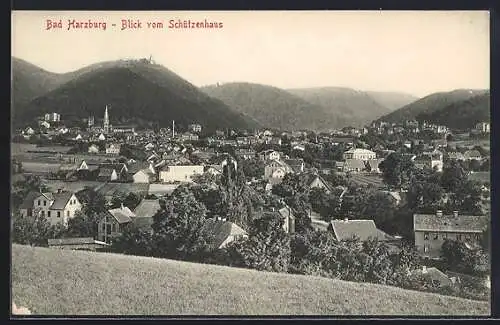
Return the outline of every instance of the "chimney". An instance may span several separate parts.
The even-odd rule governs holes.
[[[458,210],[454,210],[453,212],[453,216],[454,218],[458,218],[459,212]]]
[[[426,266],[422,266],[422,272],[423,274],[427,273],[427,269]]]
[[[442,210],[437,210],[436,213],[437,218],[438,217],[442,217],[443,215]]]
[[[123,211],[124,207],[123,203],[121,203],[121,204],[121,208]]]

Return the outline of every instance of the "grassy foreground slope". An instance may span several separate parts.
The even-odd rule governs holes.
[[[100,253],[68,251],[12,245],[12,299],[17,305],[29,308],[33,314],[50,315],[301,315],[489,315],[489,303],[480,302],[377,285],[339,281],[324,278],[272,273],[159,259]]]

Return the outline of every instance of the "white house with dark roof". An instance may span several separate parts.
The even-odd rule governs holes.
[[[46,218],[51,225],[55,225],[61,223],[66,226],[69,219],[75,217],[76,213],[81,210],[82,206],[78,199],[73,192],[62,191],[60,190],[56,193],[43,193],[34,191],[29,193],[20,206],[20,213],[24,216],[31,216],[38,214]]]
[[[477,245],[481,242],[483,233],[486,229],[489,222],[488,218],[485,216],[460,215],[458,211],[454,211],[453,215],[443,215],[442,211],[438,210],[435,214],[415,214],[413,217],[415,244],[417,251],[426,257],[435,258],[439,258],[441,254],[441,247],[445,240],[448,239],[464,242],[472,246]]]

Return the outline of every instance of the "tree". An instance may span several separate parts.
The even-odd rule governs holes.
[[[141,196],[133,192],[130,192],[126,197],[124,200],[123,204],[130,209],[133,210],[138,206],[141,201]]]
[[[441,256],[447,269],[457,272],[473,275],[483,275],[489,272],[489,257],[478,247],[467,247],[466,243],[447,239],[443,244],[441,250]]]
[[[52,228],[46,218],[37,213],[32,216],[24,216],[16,213],[11,217],[13,218],[12,239],[14,243],[35,246],[48,246],[47,240],[51,238],[51,230]]]
[[[125,227],[121,235],[113,241],[111,246],[111,250],[115,252],[124,254],[140,256],[155,256],[155,249],[152,233],[148,230],[140,229],[136,227],[134,223],[128,223]]]
[[[11,188],[12,200],[13,209],[17,210],[20,205],[29,192],[33,191],[40,192],[44,192],[48,191],[48,187],[43,183],[41,178],[37,176],[29,175],[25,177],[25,178],[14,183]]]
[[[441,178],[443,188],[449,192],[455,192],[467,179],[467,173],[465,169],[456,161],[450,161],[449,165],[444,166]]]
[[[264,271],[287,272],[290,262],[290,238],[282,228],[282,219],[273,214],[266,214],[260,218],[254,220],[250,229],[249,237],[246,239],[235,241],[229,244],[227,251],[233,258],[231,265],[250,268]]]
[[[380,163],[379,168],[382,171],[384,182],[389,185],[394,187],[399,188],[407,186],[415,168],[414,164],[410,159],[403,156],[399,153],[391,153],[385,160]]]
[[[157,247],[159,256],[184,260],[199,261],[203,259],[207,254],[209,247],[210,235],[206,232],[205,223],[206,209],[202,204],[198,202],[188,186],[178,186],[174,191],[166,203],[166,209],[159,211],[153,218],[152,228],[154,232],[155,247]]]
[[[242,160],[240,163],[241,168],[242,168],[245,175],[246,176],[250,178],[258,178],[256,179],[262,178],[264,174],[264,170],[265,166],[263,161],[256,159],[250,159],[246,160]]]
[[[74,217],[69,219],[66,232],[67,236],[72,237],[91,237],[95,238],[98,234],[98,223],[101,218],[103,218],[103,214],[108,212],[101,212],[93,214],[88,215],[79,211],[76,212]]]

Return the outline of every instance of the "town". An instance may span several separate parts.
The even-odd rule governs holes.
[[[288,273],[314,275],[351,281],[377,283],[480,300],[489,300],[490,180],[489,121],[479,122],[474,129],[456,130],[422,121],[409,120],[402,123],[375,122],[362,128],[347,127],[329,132],[221,129],[210,130],[198,123],[184,124],[173,121],[170,127],[145,128],[132,124],[120,124],[119,110],[104,106],[101,116],[89,116],[77,125],[66,123],[64,115],[54,112],[47,113],[15,132],[12,141],[12,242],[53,248],[99,251],[159,257]]]

